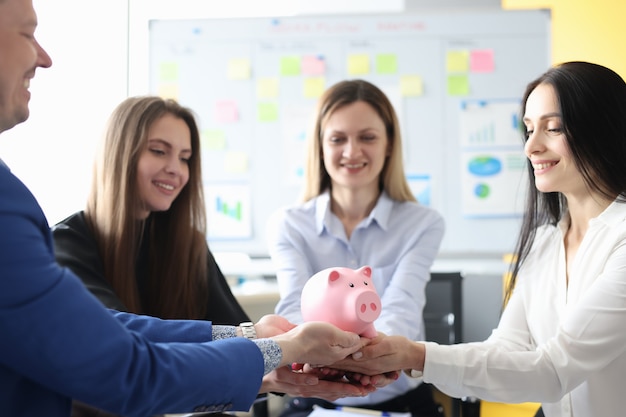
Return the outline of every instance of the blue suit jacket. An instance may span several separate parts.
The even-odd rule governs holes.
[[[212,329],[210,321],[169,321],[106,310],[68,269],[62,268],[56,263],[49,228],[43,212],[28,189],[0,162],[0,414],[8,416],[69,416],[71,397],[110,411],[129,416],[146,416],[159,413],[180,413],[198,411],[248,410],[258,393],[263,373],[263,357],[257,346],[246,338],[235,338],[210,342]]]

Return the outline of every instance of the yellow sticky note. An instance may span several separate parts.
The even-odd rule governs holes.
[[[304,80],[303,93],[304,97],[309,98],[316,98],[320,97],[323,93],[325,88],[325,77],[312,77]]]
[[[407,97],[415,96],[419,96],[423,95],[423,82],[421,77],[416,75],[404,75],[400,77],[400,91],[402,96]]]
[[[285,56],[280,58],[280,76],[293,76],[300,75],[301,69],[301,58],[298,56]]]
[[[246,152],[236,151],[232,151],[226,153],[224,160],[224,170],[229,173],[244,173],[248,171],[248,155]]]
[[[178,84],[159,84],[157,95],[163,98],[167,98],[177,100],[179,99],[180,91]]]
[[[446,59],[446,64],[447,72],[468,72],[469,68],[469,51],[448,51]]]
[[[467,75],[462,74],[460,75],[448,75],[447,80],[447,90],[449,95],[454,96],[464,96],[469,94],[469,81]]]
[[[397,58],[396,54],[378,54],[376,57],[376,72],[379,74],[396,74],[398,65]]]
[[[177,82],[179,79],[179,67],[178,63],[174,62],[162,62],[159,66],[159,81],[166,83]]]
[[[228,60],[227,77],[230,80],[245,80],[250,79],[251,75],[251,67],[250,60],[246,58],[237,58]]]
[[[267,77],[263,78],[258,78],[256,88],[256,93],[258,98],[274,98],[278,97],[279,91],[279,82],[278,78],[274,77]]]
[[[352,54],[348,56],[348,75],[357,75],[368,74],[370,71],[369,56],[366,54]]]
[[[257,117],[258,121],[263,122],[272,122],[278,120],[278,108],[277,103],[273,102],[262,102],[258,103],[257,110]]]
[[[226,148],[226,136],[224,131],[220,129],[206,129],[201,132],[200,141],[201,139],[201,148],[204,150],[222,150]]]

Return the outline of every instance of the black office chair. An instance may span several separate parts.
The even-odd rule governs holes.
[[[436,342],[440,344],[453,344],[462,342],[462,274],[459,272],[448,272],[444,273],[432,272],[430,281],[426,287],[426,304],[424,308],[423,315],[425,323],[427,340]]]
[[[425,324],[426,340],[436,342],[440,344],[453,344],[462,342],[462,318],[462,282],[463,278],[461,272],[432,272],[430,281],[426,287],[426,304],[424,308],[423,315]],[[451,398],[451,417],[460,417],[461,401],[455,398]]]

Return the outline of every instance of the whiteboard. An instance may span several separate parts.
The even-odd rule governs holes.
[[[301,189],[304,160],[304,138],[318,95],[339,80],[361,78],[375,83],[389,96],[399,116],[404,144],[406,174],[417,198],[439,211],[447,222],[441,252],[489,254],[511,252],[517,235],[523,198],[525,160],[515,126],[519,101],[527,83],[545,71],[550,65],[550,14],[543,10],[444,13],[220,19],[161,19],[149,21],[149,92],[175,98],[196,112],[202,136],[203,179],[207,196],[210,247],[216,251],[242,251],[261,256],[267,255],[265,225],[269,215],[280,207],[296,202]]]

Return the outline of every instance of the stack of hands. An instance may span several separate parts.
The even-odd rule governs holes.
[[[414,343],[403,337],[389,336],[380,333],[373,339],[364,338],[354,333],[343,331],[331,324],[323,322],[309,322],[296,326],[279,315],[265,315],[255,326],[258,338],[271,338],[279,344],[283,354],[280,366],[264,377],[260,392],[280,392],[295,396],[321,398],[331,402],[343,397],[356,396],[364,396],[398,379],[403,365],[411,363],[409,351],[405,345]]]

